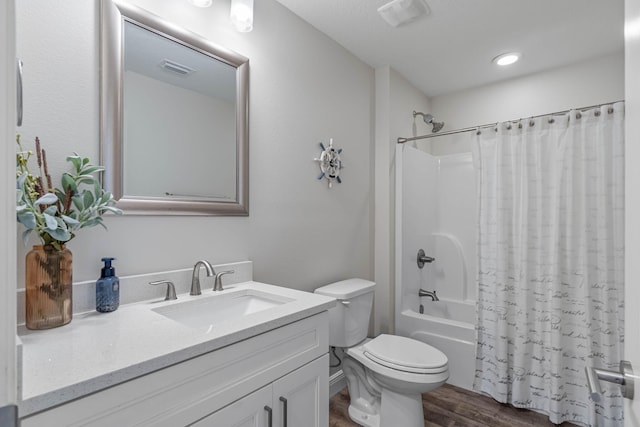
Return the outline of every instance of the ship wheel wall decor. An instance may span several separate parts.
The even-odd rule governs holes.
[[[331,137],[328,148],[321,141],[320,144],[322,151],[319,158],[315,158],[314,161],[318,162],[321,172],[317,179],[320,180],[324,178],[327,178],[329,188],[331,188],[334,181],[341,183],[340,172],[343,166],[340,156],[342,149],[337,149],[333,147],[333,140]]]

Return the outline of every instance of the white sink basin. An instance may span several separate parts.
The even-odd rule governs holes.
[[[206,333],[211,331],[221,324],[237,321],[255,313],[273,308],[295,300],[285,297],[252,289],[244,289],[236,292],[214,295],[202,295],[194,297],[190,300],[156,308],[153,311],[179,323]]]

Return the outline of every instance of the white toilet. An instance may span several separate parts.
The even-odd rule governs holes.
[[[332,297],[338,300],[337,305],[329,311],[330,321],[329,345],[344,348],[343,372],[346,378],[351,401],[349,408],[349,415],[354,422],[366,427],[424,427],[424,420],[421,394],[441,386],[448,378],[448,360],[445,354],[433,347],[419,341],[404,337],[383,334],[373,339],[367,339],[369,319],[373,301],[375,282],[359,279],[349,279],[324,286],[316,289],[315,293]]]

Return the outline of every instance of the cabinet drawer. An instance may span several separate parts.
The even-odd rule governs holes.
[[[23,419],[22,427],[59,426],[143,426],[152,425],[173,427],[191,423],[234,401],[268,384],[299,367],[321,356],[328,350],[328,313],[324,312],[316,315],[211,352],[132,380]]]

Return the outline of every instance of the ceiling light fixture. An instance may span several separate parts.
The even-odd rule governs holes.
[[[188,0],[190,4],[194,5],[194,6],[203,8],[210,7],[212,4],[212,0]]]
[[[378,12],[387,23],[393,27],[397,27],[404,24],[411,22],[423,15],[427,15],[430,13],[430,9],[424,0],[394,0],[377,9]]]
[[[522,55],[518,52],[508,52],[510,53],[505,53],[500,55],[496,57],[492,60],[495,64],[501,66],[505,66],[510,65],[518,61]]]
[[[250,32],[253,28],[253,0],[232,0],[230,10],[230,19],[237,31],[242,32]]]

